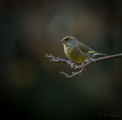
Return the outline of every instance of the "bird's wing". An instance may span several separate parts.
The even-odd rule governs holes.
[[[83,53],[87,53],[92,54],[96,52],[97,51],[95,51],[89,47],[84,44],[80,42],[79,43],[75,45],[79,48],[80,48],[81,52]]]

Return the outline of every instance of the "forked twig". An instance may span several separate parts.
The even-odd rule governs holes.
[[[85,61],[84,67],[85,69],[81,69],[81,70],[77,72],[73,72],[71,73],[73,74],[69,75],[66,73],[62,71],[59,73],[65,76],[67,78],[71,78],[75,76],[80,75],[84,72],[86,68],[90,65],[98,62],[101,61],[114,58],[121,57],[122,57],[122,53],[119,54],[111,55],[103,57],[97,58],[92,59],[94,58],[89,59],[86,63]],[[61,62],[70,66],[74,63],[73,62],[69,60],[62,59],[58,57],[56,59],[50,52],[49,56],[46,52],[45,55],[45,57],[49,58],[51,62],[57,62],[55,63]],[[80,69],[80,65],[75,65],[75,70]]]

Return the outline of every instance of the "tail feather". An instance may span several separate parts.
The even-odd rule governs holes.
[[[100,56],[107,56],[108,54],[95,52],[93,56],[93,57]]]

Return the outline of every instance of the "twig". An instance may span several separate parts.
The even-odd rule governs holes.
[[[102,57],[98,58],[96,58],[92,59],[94,58],[89,59],[86,63],[85,61],[84,67],[85,69],[81,69],[81,70],[77,72],[73,72],[71,73],[73,74],[69,75],[66,73],[62,71],[59,73],[65,76],[67,78],[71,78],[75,76],[80,75],[84,72],[86,68],[90,65],[98,62],[101,61],[114,58],[121,57],[122,57],[122,53],[118,54]],[[55,63],[61,62],[70,66],[74,63],[73,62],[69,60],[62,59],[58,57],[56,59],[50,52],[49,56],[46,52],[45,55],[45,57],[49,58],[51,62],[57,62]],[[76,65],[75,66],[75,70],[80,69],[80,66]]]

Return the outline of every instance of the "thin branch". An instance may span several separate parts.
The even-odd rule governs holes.
[[[89,65],[96,63],[100,61],[101,61],[114,58],[121,57],[122,57],[122,53],[118,54],[102,57],[98,58],[96,58],[92,59],[94,58],[90,58],[86,63],[85,61],[84,68],[84,69],[79,70],[81,71],[76,72],[72,72],[72,73],[73,74],[69,75],[66,73],[62,71],[59,73],[65,76],[67,78],[71,78],[78,75],[81,75]],[[69,60],[62,59],[58,57],[56,59],[50,52],[49,56],[46,52],[45,55],[45,57],[49,58],[51,62],[57,62],[55,63],[61,62],[70,66],[74,63],[73,62]],[[80,65],[75,65],[75,70],[80,69]]]
[[[113,55],[103,57],[97,58],[96,61],[97,62],[109,59],[120,57],[122,57],[122,53],[117,54]]]
[[[45,55],[45,57],[49,58],[51,62],[58,62],[56,63],[61,62],[65,64],[69,65],[73,64],[73,62],[69,60],[62,59],[58,57],[56,59],[50,52],[49,56],[46,52]]]

